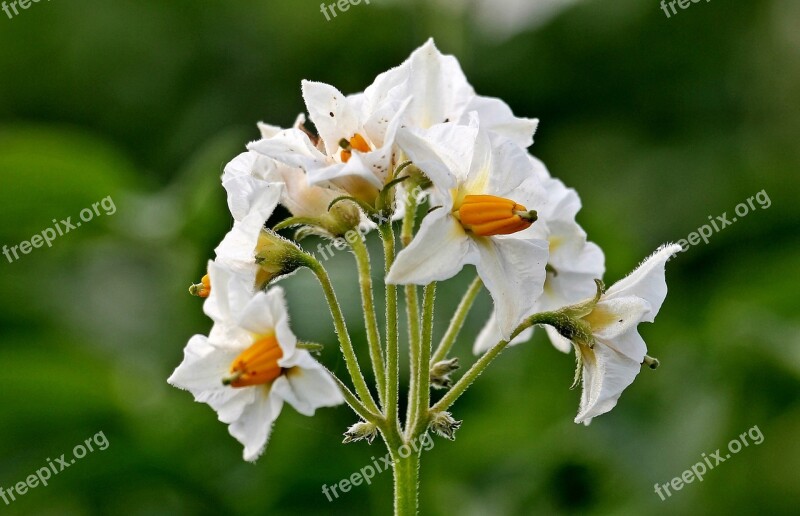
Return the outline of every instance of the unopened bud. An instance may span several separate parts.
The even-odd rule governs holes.
[[[458,357],[436,362],[431,368],[430,374],[431,376],[431,386],[437,389],[448,389],[453,386],[450,374],[460,368]]]
[[[361,421],[351,426],[344,434],[345,437],[343,441],[345,444],[362,440],[366,440],[370,445],[377,434],[377,427],[372,423]]]
[[[643,364],[648,366],[651,369],[656,369],[660,366],[660,361],[656,358],[645,355],[643,360]]]
[[[290,274],[306,264],[305,254],[295,243],[268,229],[262,229],[256,248],[256,263],[260,266],[256,276],[256,289],[263,289],[267,284],[276,279]]]
[[[449,412],[444,411],[433,414],[431,418],[430,428],[438,435],[450,440],[455,440],[455,433],[460,427],[463,421],[455,420]]]

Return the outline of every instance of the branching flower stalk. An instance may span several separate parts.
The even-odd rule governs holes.
[[[643,366],[656,366],[636,328],[640,322],[653,322],[666,296],[665,264],[681,247],[664,245],[632,272],[606,290],[603,285],[604,255],[574,220],[581,206],[577,193],[552,176],[541,162],[528,153],[538,121],[516,117],[502,100],[476,95],[454,57],[441,54],[430,40],[399,66],[381,75],[362,94],[346,96],[330,85],[303,80],[302,93],[317,135],[305,128],[305,113],[288,130],[259,123],[261,137],[227,165],[222,178],[234,224],[217,248],[204,277],[189,292],[205,299],[204,311],[214,322],[209,334],[191,337],[183,361],[168,380],[211,406],[244,448],[244,460],[255,461],[263,454],[274,422],[286,402],[308,417],[319,408],[347,404],[358,418],[344,432],[344,443],[383,441],[392,459],[395,515],[413,515],[419,513],[420,439],[434,434],[453,441],[462,423],[449,411],[504,350],[529,341],[534,327],[543,327],[555,348],[576,354],[575,383],[584,386],[576,422],[585,424],[612,409]],[[326,345],[299,341],[291,329],[282,287],[274,284],[305,268],[318,279],[349,378],[339,378],[312,355]],[[349,247],[355,259],[369,355],[359,357],[327,269],[303,240],[312,236],[322,239],[316,249],[326,254]],[[474,266],[476,274],[434,349],[437,285],[452,278],[466,266]],[[480,357],[458,376],[465,345],[459,337],[479,293],[485,288],[494,305],[471,349]],[[379,329],[368,240],[372,231],[381,239],[384,259],[386,326]],[[409,371],[406,416],[400,417],[400,363],[407,356]],[[407,336],[401,340],[398,288],[403,285]],[[278,203],[291,212],[290,218],[267,225]],[[362,364],[369,364],[371,374],[364,375]]]

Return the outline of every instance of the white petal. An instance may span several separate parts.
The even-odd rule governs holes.
[[[306,133],[299,129],[287,129],[272,137],[259,140],[248,144],[248,149],[287,165],[302,168],[308,172],[318,168],[323,168],[329,164],[327,157],[314,146]]]
[[[602,297],[590,314],[584,318],[592,325],[592,332],[596,337],[610,341],[623,334],[635,328],[651,310],[649,303],[643,299],[635,296],[608,298]]]
[[[289,359],[294,355],[297,341],[296,337],[291,330],[289,324],[289,318],[283,290],[281,287],[273,287],[267,292],[257,292],[242,310],[237,314],[237,322],[240,327],[256,335],[266,335],[274,333],[283,352],[283,357],[279,363],[281,367],[285,365],[284,361]]]
[[[473,346],[473,352],[476,356],[487,351],[503,339],[498,326],[496,315],[493,311],[488,320],[480,332]],[[535,328],[531,327],[524,330],[508,344],[511,346],[522,343],[527,342],[532,338],[534,329]]]
[[[222,184],[227,193],[228,206],[232,215],[235,220],[243,220],[250,212],[258,212],[267,220],[274,210],[278,203],[283,189],[283,185],[275,182],[269,182],[250,176],[237,176],[224,180]]]
[[[522,148],[527,148],[533,144],[533,136],[538,126],[538,119],[516,118],[510,107],[500,99],[475,95],[464,108],[465,114],[474,111],[478,113],[483,128],[509,139]],[[467,123],[463,117],[459,122]]]
[[[253,402],[255,393],[252,389],[233,389],[222,384],[222,379],[228,375],[229,367],[240,351],[221,349],[211,345],[204,336],[194,336],[187,345],[184,351],[184,359],[180,366],[175,370],[168,380],[171,385],[188,391],[193,394],[195,401],[208,404],[218,412],[219,421],[230,423],[239,417],[247,406]]]
[[[333,156],[340,150],[339,143],[341,139],[349,139],[361,130],[357,113],[353,108],[346,97],[335,87],[323,83],[304,80],[302,84],[303,95],[310,117],[325,145],[328,156]]]
[[[633,381],[641,368],[641,364],[599,343],[592,349],[582,346],[584,370],[583,375],[583,392],[579,412],[575,419],[576,423],[589,424],[593,418],[610,411],[616,404],[621,394]]]
[[[524,240],[509,238],[488,237],[475,239],[478,249],[479,257],[474,263],[482,280],[493,298],[500,332],[503,338],[507,338],[526,316],[530,315],[535,307],[535,302],[541,294],[546,275],[545,268],[548,257],[548,243],[540,240]]]
[[[237,270],[222,263],[214,262],[208,262],[208,272],[211,283],[211,292],[203,307],[205,313],[217,323],[235,324],[237,315],[251,299],[253,291],[253,286],[250,276],[240,274]]]
[[[327,371],[305,350],[298,350],[293,359],[291,365],[285,364],[288,371],[274,382],[273,387],[274,392],[295,408],[300,413],[307,416],[312,416],[317,408],[335,406],[343,403],[344,399],[338,386]]]
[[[478,128],[474,127],[451,124],[440,124],[425,130],[405,128],[399,130],[397,136],[397,143],[413,163],[427,175],[438,189],[446,191],[456,186],[457,182],[464,180],[468,177],[474,152],[475,141],[478,135]]]
[[[676,244],[662,246],[652,255],[648,258],[628,276],[611,286],[606,292],[605,297],[610,298],[625,296],[637,296],[647,301],[650,305],[651,309],[642,320],[652,322],[662,305],[667,293],[667,287],[665,277],[665,264],[671,257],[682,250],[681,246]]]
[[[239,419],[230,424],[229,433],[245,446],[243,456],[246,461],[253,462],[262,454],[267,443],[274,422],[281,412],[283,401],[279,396],[269,394],[257,396],[255,401],[247,407]]]
[[[452,215],[443,209],[438,209],[427,215],[423,220],[419,231],[409,246],[399,253],[386,279],[388,284],[415,284],[424,285],[434,281],[445,280],[457,274],[467,262],[473,247],[470,243],[470,239],[461,225]]]

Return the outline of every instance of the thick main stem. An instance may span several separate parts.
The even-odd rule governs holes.
[[[373,295],[373,288],[369,255],[365,242],[359,237],[350,243],[357,261],[361,293],[369,351],[377,386],[380,404],[385,407],[386,383],[384,358],[382,352]]]
[[[353,382],[356,392],[368,410],[377,413],[381,413],[372,396],[362,373],[353,347],[343,314],[328,274],[324,267],[314,258],[309,255],[306,258],[306,264],[316,276],[321,286],[328,303],[347,368]]]
[[[416,516],[418,513],[418,499],[419,469],[420,457],[418,451],[414,451],[413,447],[405,444],[401,449],[392,451],[394,483],[394,512],[395,516]],[[410,451],[408,457],[402,457],[399,451],[409,449]]]

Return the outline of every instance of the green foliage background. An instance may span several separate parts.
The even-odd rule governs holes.
[[[422,459],[422,514],[793,514],[800,503],[797,468],[800,464],[800,318],[798,314],[800,114],[800,5],[792,0],[701,2],[667,20],[655,0],[584,1],[541,26],[501,40],[485,36],[470,8],[456,17],[425,2],[371,2],[326,22],[314,0],[38,2],[12,20],[0,15],[0,244],[13,245],[110,195],[118,208],[12,264],[0,257],[0,486],[9,487],[101,430],[111,443],[7,507],[0,502],[0,514],[70,515],[311,514],[387,514],[392,501],[389,473],[328,503],[320,486],[338,482],[386,452],[377,445],[340,445],[342,431],[356,419],[346,408],[322,410],[311,420],[286,409],[277,424],[266,454],[255,466],[242,462],[240,448],[209,408],[165,383],[190,335],[210,329],[198,300],[185,294],[230,223],[218,178],[223,165],[257,137],[256,120],[288,126],[303,108],[298,84],[303,77],[328,82],[347,92],[361,91],[378,72],[398,64],[430,35],[444,52],[456,54],[479,93],[505,98],[518,114],[542,119],[533,152],[583,197],[579,220],[607,254],[607,284],[621,277],[663,242],[675,241],[763,189],[773,201],[669,262],[670,293],[656,323],[641,328],[652,353],[663,361],[658,372],[643,371],[615,410],[585,427],[573,424],[580,392],[569,390],[574,364],[541,338],[507,351],[453,409],[464,424],[455,443],[440,440]],[[311,276],[302,272],[285,282],[296,334],[329,344],[322,360],[344,373],[323,299]],[[652,490],[756,424],[765,442],[746,449],[663,503]],[[340,252],[329,264],[360,350],[366,354],[352,257]],[[472,273],[468,271],[439,289],[438,337]],[[456,347],[464,362],[490,307],[484,293]]]

